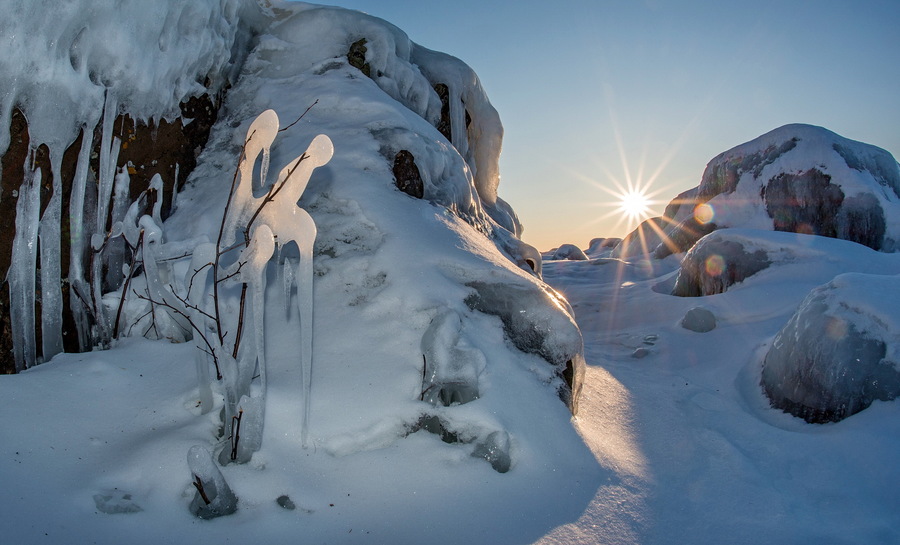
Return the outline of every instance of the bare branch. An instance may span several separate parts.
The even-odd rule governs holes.
[[[125,281],[117,310],[112,337],[114,339],[118,338],[121,317],[128,290],[131,280],[134,275],[138,252],[142,245],[144,236],[144,230],[142,229],[139,234],[138,240],[136,246],[132,249],[132,253],[130,269]]]
[[[206,336],[204,331],[199,328],[188,314],[172,305],[164,301],[160,302],[155,300],[149,295],[142,295],[134,291],[135,295],[140,299],[149,301],[151,305],[155,304],[167,308],[186,319],[191,327],[198,333],[206,345],[209,353],[212,357],[216,370],[217,376],[217,380],[221,380],[222,378],[218,361],[214,348]],[[154,328],[155,326],[155,318],[154,320]]]
[[[278,132],[282,132],[287,130],[297,123],[318,103],[318,99],[316,99],[315,102],[310,105],[296,120],[285,127],[279,130]]]

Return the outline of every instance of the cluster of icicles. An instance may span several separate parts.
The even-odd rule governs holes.
[[[115,169],[120,141],[111,134],[116,104],[105,105],[99,164],[97,211],[85,212],[91,132],[85,131],[73,184],[70,209],[71,251],[69,278],[72,310],[83,349],[107,345],[117,337],[133,334],[184,341],[192,338],[197,347],[197,368],[201,406],[204,412],[212,409],[214,383],[225,396],[225,430],[235,417],[242,420],[240,448],[222,450],[230,461],[246,461],[261,444],[266,401],[265,310],[266,270],[270,262],[281,262],[282,300],[288,300],[296,286],[296,309],[300,321],[301,365],[304,411],[301,421],[301,441],[307,443],[312,355],[313,277],[312,254],[317,228],[308,213],[297,205],[314,169],[327,163],[333,155],[332,141],[324,134],[314,138],[307,151],[287,164],[271,184],[267,184],[269,151],[279,130],[279,119],[272,109],[264,112],[250,125],[223,216],[218,240],[212,242],[206,237],[184,241],[166,242],[160,213],[162,199],[159,193],[149,214],[142,213],[146,205],[145,194],[130,204],[128,171]],[[58,176],[54,176],[53,196],[40,216],[41,169],[31,166],[19,191],[12,259],[9,280],[16,365],[19,371],[39,362],[35,335],[37,279],[39,269],[41,296],[41,347],[44,361],[63,351],[60,246],[61,190]],[[293,242],[299,250],[299,259],[282,257],[281,248]],[[150,191],[162,192],[162,181],[157,175],[151,182]],[[254,166],[259,162],[260,180],[254,185]],[[237,317],[232,309],[239,296],[241,311]],[[259,385],[251,396],[251,383],[258,377]],[[254,186],[264,193],[254,197]],[[86,225],[94,217],[97,225]]]

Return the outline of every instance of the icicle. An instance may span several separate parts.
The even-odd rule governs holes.
[[[154,191],[156,195],[152,212],[152,218],[157,225],[162,225],[161,212],[163,201],[163,197],[164,185],[161,176],[157,173],[152,178],[149,185],[150,189]]]
[[[78,332],[79,348],[83,350],[87,349],[91,342],[88,310],[85,305],[85,300],[89,298],[87,282],[85,282],[83,261],[85,248],[84,243],[86,234],[84,226],[84,208],[85,194],[92,140],[92,132],[83,127],[81,145],[72,186],[69,208],[70,256],[69,275],[70,291],[69,295],[70,305]]]
[[[95,233],[105,234],[113,188],[119,145],[119,139],[113,136],[113,126],[117,110],[117,100],[107,90],[103,117],[100,148],[99,169],[98,178],[99,178],[97,223]]]
[[[208,317],[210,313],[202,306],[209,299],[205,296],[211,270],[210,265],[214,259],[215,253],[215,245],[206,241],[196,246],[184,282],[187,300],[199,309],[191,312],[192,320],[203,333],[194,333],[194,342],[197,349],[195,361],[196,365],[200,406],[202,414],[206,414],[212,409],[213,401],[209,368],[211,355],[207,353],[209,349],[204,342],[204,335],[207,340],[216,339]],[[219,351],[221,347],[214,346],[213,350]]]
[[[303,399],[304,407],[301,426],[301,443],[305,449],[308,445],[308,435],[310,412],[313,341],[313,308],[314,304],[312,251],[316,233],[315,225],[306,212],[300,209],[309,220],[306,240],[299,241],[301,258],[298,267],[298,310],[300,318],[301,336],[301,363]]]
[[[265,350],[264,321],[266,277],[266,267],[274,252],[275,246],[275,238],[270,228],[266,225],[262,224],[254,230],[250,244],[241,254],[240,260],[246,262],[241,271],[241,280],[250,286],[251,300],[251,306],[253,314],[253,337],[255,348],[255,359],[259,366],[260,380],[264,393],[267,384]],[[252,366],[252,361],[246,363]]]
[[[55,355],[63,351],[62,330],[62,312],[61,267],[60,256],[62,183],[60,175],[61,165],[61,153],[51,152],[52,194],[40,222],[39,233],[40,239],[41,305],[42,355],[43,361],[48,361]]]
[[[25,164],[25,177],[19,189],[18,201],[16,207],[16,231],[13,243],[11,263],[8,274],[8,280],[10,292],[10,318],[12,329],[15,363],[17,371],[21,371],[35,364],[36,360],[35,325],[35,303],[36,289],[35,285],[40,203],[41,172],[32,170],[30,157]]]
[[[282,301],[285,314],[285,319],[290,319],[291,311],[290,299],[291,291],[296,282],[295,271],[295,265],[290,258],[285,258],[283,263],[279,268],[282,277],[281,282],[283,293]]]

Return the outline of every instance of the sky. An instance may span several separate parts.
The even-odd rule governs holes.
[[[637,224],[620,213],[620,195],[630,187],[642,188],[652,199],[649,215],[659,215],[674,196],[699,184],[706,162],[722,152],[790,122],[823,126],[843,136],[878,146],[900,158],[900,3],[895,0],[760,0],[748,1],[634,0],[453,0],[335,0],[334,5],[360,10],[395,24],[422,46],[454,55],[474,68],[506,128],[501,163],[500,196],[514,207],[525,227],[523,239],[543,251],[568,242],[585,248],[594,237],[624,236]]]

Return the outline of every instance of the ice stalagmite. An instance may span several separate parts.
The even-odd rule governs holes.
[[[276,187],[284,186],[277,199],[261,213],[264,223],[271,226],[281,246],[293,240],[299,248],[300,258],[294,277],[298,286],[298,310],[300,318],[301,338],[301,368],[304,405],[301,427],[301,442],[307,446],[310,405],[311,379],[313,340],[312,330],[313,320],[313,273],[312,254],[317,232],[316,226],[311,216],[304,210],[298,207],[297,203],[305,190],[313,170],[328,163],[333,154],[333,144],[326,135],[318,135],[312,142],[305,153],[284,167],[279,174]]]
[[[274,111],[268,109],[255,119],[248,130],[243,157],[238,168],[239,177],[226,213],[219,251],[234,243],[238,232],[244,232],[248,245],[239,259],[247,269],[241,271],[240,280],[249,286],[253,308],[254,336],[259,361],[261,380],[265,386],[264,333],[263,314],[265,285],[264,281],[266,264],[275,252],[275,241],[280,248],[293,241],[299,247],[300,258],[296,273],[287,275],[288,279],[296,280],[298,287],[298,309],[301,322],[301,371],[304,408],[301,427],[301,443],[307,443],[312,360],[313,280],[312,253],[316,235],[316,226],[311,216],[297,205],[313,170],[329,162],[333,153],[333,144],[327,136],[321,135],[314,139],[305,153],[288,163],[280,172],[275,182],[270,187],[264,179],[268,171],[269,149],[278,131],[279,121]],[[262,154],[260,188],[269,188],[264,196],[255,197],[253,193],[253,168]],[[281,283],[287,297],[291,286],[290,281]],[[248,364],[239,356],[239,367],[244,368]]]

